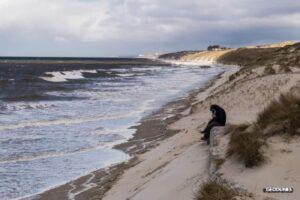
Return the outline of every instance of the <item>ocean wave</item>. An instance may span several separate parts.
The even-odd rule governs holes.
[[[105,134],[106,140],[103,136],[103,139],[97,146],[85,147],[75,150],[71,152],[43,152],[38,154],[40,155],[35,155],[21,156],[17,158],[15,157],[11,157],[7,159],[1,160],[0,161],[0,165],[2,164],[13,163],[24,162],[28,162],[36,160],[46,159],[53,158],[62,157],[66,157],[71,156],[77,154],[84,153],[97,150],[102,149],[108,148],[109,149],[118,144],[125,142],[126,138],[120,135],[116,134]]]
[[[84,77],[83,73],[97,73],[97,70],[74,70],[72,71],[65,71],[47,72],[46,71],[45,76],[41,76],[40,78],[47,81],[54,82],[65,82],[69,80],[67,79],[83,79]]]
[[[189,61],[179,60],[162,60],[165,62],[176,65],[189,66],[208,66],[216,64],[216,62],[212,59],[200,59],[198,60]]]
[[[0,104],[0,111],[6,111],[11,112],[24,110],[41,109],[46,109],[56,107],[56,105],[52,104],[33,103],[24,103],[26,104],[20,103],[16,103],[18,104]]]
[[[162,67],[132,67],[134,68],[130,68],[134,71],[139,71],[137,72],[142,71],[158,71],[162,69]]]
[[[125,77],[131,77],[137,75],[134,73],[125,73],[123,74],[117,74],[118,76]]]
[[[121,114],[120,113],[110,114],[104,113],[103,115],[99,115],[85,118],[73,119],[69,119],[65,118],[56,120],[34,121],[25,122],[17,124],[3,125],[0,126],[0,130],[6,130],[17,129],[33,127],[42,127],[60,125],[68,125],[79,124],[88,122],[92,122],[106,120],[113,120],[125,118],[129,117],[134,116],[143,112],[147,106],[143,104],[141,109],[134,111]]]
[[[41,79],[33,84],[26,82],[24,90],[34,89],[35,94],[40,94],[58,97],[84,97],[81,101],[68,101],[64,98],[54,102],[52,100],[29,102],[22,101],[16,102],[5,102],[11,110],[25,109],[25,112],[8,113],[0,116],[4,119],[0,126],[1,137],[4,144],[1,152],[2,158],[1,167],[16,166],[16,172],[24,166],[37,174],[31,174],[30,181],[36,183],[40,182],[48,186],[46,177],[50,175],[48,169],[58,168],[50,173],[59,174],[67,164],[65,174],[79,172],[83,169],[93,169],[92,160],[97,161],[96,168],[100,167],[97,158],[104,162],[111,157],[109,153],[98,153],[108,149],[131,138],[136,130],[130,128],[143,118],[172,99],[179,97],[191,89],[198,88],[215,73],[214,69],[200,69],[199,65],[184,66],[180,65],[163,67],[157,66],[124,66],[118,65],[102,67],[106,69],[88,70],[59,71],[59,67],[53,72],[48,71],[38,74]],[[29,194],[25,190],[19,187],[13,188],[23,194]],[[85,162],[81,169],[77,166],[84,162],[81,158],[85,158],[90,162]],[[16,174],[21,181],[26,174]],[[160,117],[171,117],[171,111]],[[15,138],[16,142],[11,145],[4,142],[12,142]],[[33,134],[40,137],[30,138]],[[9,92],[13,93],[15,91],[13,87]],[[51,105],[57,106],[51,110]],[[8,137],[12,140],[4,140]],[[26,141],[19,145],[22,140]],[[53,82],[64,82],[62,83],[51,83]],[[79,79],[79,81],[71,81]]]

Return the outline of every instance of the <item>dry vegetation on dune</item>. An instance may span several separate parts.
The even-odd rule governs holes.
[[[263,135],[258,126],[251,130],[248,130],[249,125],[241,125],[233,130],[233,132],[231,132],[229,146],[227,150],[227,156],[237,155],[238,159],[244,163],[246,167],[250,167],[257,166],[262,163],[263,163],[264,159],[264,157],[261,151],[261,147],[264,145],[264,141],[262,137]]]
[[[281,133],[286,133],[290,135],[300,135],[300,97],[297,97],[290,94],[286,94],[280,96],[279,100],[275,100],[270,103],[258,116],[257,123],[261,128],[265,129],[271,126],[278,125],[276,126],[281,125]],[[269,132],[275,129],[270,128]]]
[[[261,151],[261,147],[266,144],[267,138],[272,136],[276,134],[283,134],[288,137],[295,135],[300,135],[300,97],[297,97],[290,94],[284,94],[286,95],[281,95],[279,99],[271,102],[258,116],[256,122],[251,125],[247,125],[245,124],[237,126],[232,127],[229,144],[227,151],[227,156],[236,155],[240,161],[242,161],[245,165],[245,167],[251,167],[258,166],[263,163],[265,159],[263,154]]]
[[[238,195],[238,192],[235,190],[227,186],[228,185],[221,184],[215,181],[206,181],[208,182],[204,182],[200,187],[200,188],[195,195],[195,196],[194,200],[230,200],[234,198],[234,197]]]
[[[282,47],[272,48],[240,48],[234,51],[231,51],[219,57],[217,61],[221,63],[228,64],[239,65],[245,68],[259,66],[267,66],[278,65],[283,68],[294,67],[300,67],[300,43],[295,43],[295,44]]]
[[[297,91],[285,89],[274,84],[274,87],[267,87],[254,93],[256,98],[263,96],[264,99],[259,101],[262,105],[254,112],[261,111],[256,118],[251,118],[252,124],[247,124],[233,125],[227,126],[223,133],[222,139],[215,137],[214,140],[218,147],[211,146],[214,153],[212,169],[214,175],[223,180],[224,175],[232,163],[225,161],[229,157],[238,161],[247,168],[252,168],[257,167],[263,164],[267,167],[271,166],[269,162],[268,150],[273,147],[270,141],[277,138],[271,138],[275,134],[288,139],[296,136],[300,136],[300,96],[291,95]],[[250,82],[259,83],[264,86],[269,86],[276,81],[264,84],[261,82],[276,79],[283,80],[292,73],[291,78],[295,77],[295,73],[299,73],[300,63],[300,43],[291,44],[285,46],[273,47],[263,46],[259,48],[242,48],[230,51],[220,56],[217,60],[217,62],[225,64],[241,66],[240,70],[228,77],[228,85],[224,87],[227,91],[231,88]],[[228,186],[215,181],[203,182],[195,196],[194,200],[230,200],[237,196],[243,196],[237,192],[243,190],[235,190]],[[279,98],[274,100],[262,110],[264,103],[269,102],[272,97],[279,94],[277,91],[283,92],[290,91],[288,94],[282,94]],[[199,58],[201,53],[184,56],[192,60]],[[251,91],[248,86],[246,92]],[[229,178],[232,178],[231,173],[230,171]],[[226,154],[222,154],[224,149]],[[277,84],[281,86],[282,82]],[[240,186],[236,185],[237,189]],[[283,145],[290,145],[288,143]]]
[[[264,70],[264,74],[268,75],[272,75],[276,73],[276,71],[270,66],[266,66]]]
[[[174,60],[180,59],[184,56],[186,55],[198,53],[203,51],[178,51],[180,52],[175,52],[171,53],[163,54],[159,56],[159,59],[176,59]]]

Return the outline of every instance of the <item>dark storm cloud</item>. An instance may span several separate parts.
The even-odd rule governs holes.
[[[220,44],[234,46],[249,44],[274,42],[284,40],[298,40],[300,33],[300,2],[292,0],[274,0],[270,1],[254,0],[166,0],[162,1],[156,0],[54,0],[50,1],[44,0],[0,0],[0,55],[75,56],[101,56],[132,55],[145,52],[168,51],[205,48],[208,44]]]

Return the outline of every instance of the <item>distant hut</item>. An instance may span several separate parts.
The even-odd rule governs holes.
[[[211,45],[207,47],[207,50],[210,51],[214,51],[223,50],[230,49],[230,48],[219,46],[221,45]]]
[[[211,45],[207,47],[208,52],[209,51],[213,51],[218,50],[220,49],[220,45]]]

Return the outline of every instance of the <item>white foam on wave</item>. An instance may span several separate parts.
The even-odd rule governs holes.
[[[62,119],[54,120],[36,121],[22,122],[24,123],[6,125],[0,126],[0,130],[7,130],[23,128],[34,127],[42,127],[60,125],[68,125],[79,124],[89,122],[93,122],[101,120],[109,120],[120,119],[132,116],[138,115],[144,112],[146,106],[142,104],[142,108],[138,110],[122,114],[118,113],[112,114],[108,114],[106,113],[102,115],[94,116],[85,118],[73,119]]]
[[[72,155],[94,151],[101,149],[110,149],[114,146],[118,144],[120,144],[126,141],[126,138],[118,139],[117,139],[114,141],[107,142],[103,142],[96,146],[88,148],[81,149],[73,152],[59,152],[51,153],[41,154],[37,156],[28,156],[20,158],[8,160],[0,161],[0,164],[13,163],[23,162],[27,162],[37,160],[52,158],[63,157],[67,157]],[[115,135],[113,134],[105,134],[108,135]]]
[[[89,122],[98,121],[102,119],[114,119],[117,117],[115,116],[100,116],[96,117],[81,119],[61,119],[53,121],[52,120],[48,121],[49,120],[43,121],[33,121],[16,124],[10,125],[0,126],[0,130],[19,129],[19,128],[34,127],[43,127],[48,126],[63,125],[80,124],[80,123]]]
[[[159,66],[155,67],[156,66],[152,67],[133,67],[132,70],[135,71],[158,71],[162,69],[162,67],[157,67]]]
[[[70,187],[71,185],[72,189],[68,191],[68,199],[71,200],[75,200],[75,198],[77,195],[82,193],[92,188],[97,186],[97,184],[95,183],[90,182],[95,178],[95,174],[93,173],[91,173],[91,177],[80,186],[83,187],[83,188],[78,191],[74,192],[73,191],[77,189],[76,185],[72,182],[71,184],[70,182]],[[102,177],[101,179],[103,179]]]
[[[97,73],[97,70],[75,70],[71,71],[65,71],[51,72],[47,72],[44,74],[49,75],[53,77],[43,76],[40,77],[40,78],[47,81],[54,82],[65,82],[69,79],[83,79],[84,77],[82,73],[84,72],[89,73]]]
[[[119,69],[110,69],[110,71],[117,72],[127,72],[129,70],[125,68],[121,68]]]
[[[38,103],[30,102],[32,103],[25,103],[17,102],[19,103],[9,104],[4,104],[0,105],[0,110],[11,111],[19,111],[23,110],[40,109],[46,109],[56,107],[54,104]]]
[[[9,160],[6,160],[0,161],[0,165],[2,164],[11,163],[26,162],[43,159],[62,157],[65,157],[73,155],[92,151],[96,151],[100,149],[110,149],[114,147],[114,146],[125,142],[132,137],[132,136],[135,132],[135,129],[129,129],[129,127],[136,126],[140,124],[141,123],[133,123],[126,126],[122,126],[118,128],[114,129],[110,129],[96,130],[93,132],[91,132],[91,134],[96,135],[107,137],[111,137],[112,140],[104,141],[102,141],[95,146],[93,146],[86,148],[79,149],[75,151],[69,152],[61,152],[41,153],[40,155],[36,156],[26,156]],[[39,139],[43,137],[22,136],[21,138],[24,139]],[[15,137],[14,139],[20,138],[21,137]]]
[[[10,199],[11,200],[34,200],[39,198],[40,197],[39,195],[46,191],[48,191],[62,185],[69,183],[72,180],[65,180],[67,181],[62,181],[55,184],[42,189],[39,191],[34,193],[19,197]],[[112,160],[104,162],[103,163],[104,168],[102,169],[107,170],[112,166],[122,162],[126,162],[132,157],[126,154],[124,155],[127,155],[119,158],[116,158],[116,160]],[[74,180],[75,180],[81,177],[91,174],[93,171],[86,170],[86,171],[79,175],[71,179]],[[82,190],[78,190],[80,191],[77,195],[87,190],[84,189]],[[94,186],[89,184],[85,186]],[[68,195],[68,198],[73,197]],[[76,196],[75,194],[74,198]],[[95,170],[94,168],[93,170]],[[88,181],[90,181],[89,179]]]
[[[157,76],[152,76],[142,77],[140,81],[144,82],[142,86],[136,83],[127,83],[129,87],[120,87],[121,91],[117,90],[113,92],[96,90],[94,91],[80,91],[79,95],[89,95],[90,97],[97,96],[95,99],[108,99],[110,98],[119,101],[141,99],[142,101],[137,101],[134,112],[128,113],[124,117],[138,113],[138,117],[143,116],[148,112],[158,108],[164,103],[166,99],[170,100],[171,96],[177,94],[184,89],[185,83],[190,83],[186,87],[191,84],[199,83],[199,75],[192,73],[194,72],[189,73],[184,69],[184,65],[179,67],[169,67],[171,71],[175,69],[174,73],[165,73],[165,70],[170,70],[163,67],[151,67],[135,68],[137,69],[130,68],[125,72],[120,72],[120,74],[125,74],[134,73],[135,71],[162,70],[163,74],[162,79]],[[117,116],[107,116],[108,112],[100,116],[98,112],[95,116],[80,116],[84,119],[58,119],[55,121],[43,121],[23,123],[16,126],[12,124],[9,129],[26,127],[27,126],[48,126],[64,124],[84,123],[85,122],[105,120],[109,117],[115,118]],[[104,126],[104,130],[92,130],[89,134],[96,134],[94,138],[98,135],[105,137],[106,133],[111,134],[121,134],[126,137],[123,139],[119,138],[114,141],[106,142],[100,145],[99,148],[110,148],[119,143],[121,143],[132,137],[132,136],[135,131],[134,129],[128,129],[129,126],[126,122],[126,126],[122,127],[109,126],[105,128],[106,121],[102,126]],[[47,152],[52,155],[45,154],[38,158],[28,157],[22,159],[39,159],[61,156],[68,156],[67,154],[63,153],[58,155],[53,152]],[[114,82],[106,82],[105,85],[123,86],[124,83]],[[95,89],[104,89],[103,83],[97,83]],[[99,143],[93,140],[91,140],[90,146],[96,147]],[[71,198],[76,196],[76,191],[72,191]],[[0,126],[0,130],[8,128]],[[136,88],[141,88],[144,89],[140,91]],[[85,151],[91,151],[91,149],[85,149]],[[64,71],[62,75],[67,75]],[[63,81],[67,81],[66,76]],[[193,69],[193,66],[189,67]],[[80,79],[80,76],[76,77]],[[130,95],[132,91],[133,95]],[[149,94],[149,97],[145,96]],[[89,100],[88,103],[92,103]],[[63,127],[67,129],[69,127]],[[78,151],[73,153],[79,153]],[[180,88],[175,87],[176,85]],[[177,72],[178,69],[180,73]],[[110,127],[114,130],[108,128]],[[7,133],[14,132],[12,131]],[[79,92],[77,91],[73,93]]]
[[[162,61],[176,65],[183,65],[192,66],[196,66],[211,65],[216,64],[215,60],[211,59],[199,59],[197,60],[190,61],[178,60],[162,60]]]
[[[127,73],[125,74],[117,74],[118,76],[125,77],[131,77],[137,75],[134,73]]]

